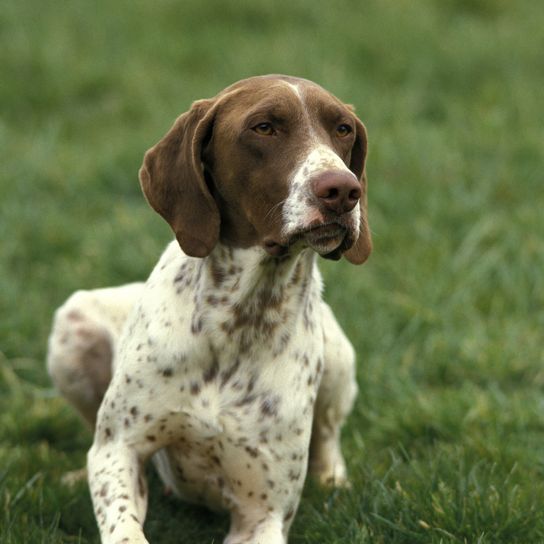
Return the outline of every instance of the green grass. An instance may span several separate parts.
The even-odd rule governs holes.
[[[370,213],[376,251],[365,267],[323,262],[327,299],[358,350],[360,395],[343,440],[353,483],[352,490],[327,492],[309,481],[291,535],[291,543],[544,543],[544,192],[543,165],[544,9],[540,2],[495,0],[386,0],[168,1],[69,2],[5,0],[0,11],[0,378],[0,541],[5,544],[98,542],[86,485],[70,490],[58,483],[63,472],[82,466],[91,437],[68,406],[53,392],[43,366],[52,311],[75,289],[117,284],[146,277],[170,235],[167,225],[144,204],[136,176],[143,155],[193,99],[210,96],[237,78],[278,71],[313,79],[356,106],[370,133]],[[157,478],[150,472],[152,499],[146,530],[151,542],[221,542],[229,521],[163,496]]]

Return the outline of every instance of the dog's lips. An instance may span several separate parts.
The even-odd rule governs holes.
[[[325,245],[330,245],[336,241],[341,242],[346,234],[346,228],[336,223],[319,225],[303,232],[302,238],[312,247],[318,245],[320,246]]]
[[[304,244],[323,256],[340,249],[343,251],[349,248],[352,244],[348,242],[349,237],[349,229],[345,226],[336,222],[316,224],[299,230],[292,234],[287,238],[280,241],[273,238],[268,238],[263,241],[262,246],[272,257],[282,257],[288,254],[291,247],[301,240]]]
[[[342,247],[346,238],[347,233],[347,229],[343,226],[336,223],[319,225],[308,230],[303,233],[302,238],[306,244],[320,255],[325,256],[334,252]]]

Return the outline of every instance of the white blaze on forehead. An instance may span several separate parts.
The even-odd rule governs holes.
[[[299,101],[302,107],[303,117],[305,118],[305,122],[307,130],[307,134],[310,141],[317,142],[317,136],[311,121],[310,113],[307,106],[305,98],[302,91],[301,85],[297,84],[294,84],[284,81],[285,85],[295,94]]]
[[[303,104],[304,104],[304,100],[303,99],[302,94],[298,85],[287,82],[284,83],[289,87],[289,88],[293,90],[293,91]]]
[[[291,179],[289,193],[284,205],[283,212],[284,223],[283,230],[285,236],[307,226],[316,207],[316,202],[311,185],[311,179],[322,172],[330,170],[339,170],[353,174],[338,155],[327,145],[319,143],[310,149],[307,155],[296,168]],[[358,214],[360,208],[356,205],[352,213]]]

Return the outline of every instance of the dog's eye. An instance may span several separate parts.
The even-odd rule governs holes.
[[[251,128],[256,132],[256,133],[265,136],[270,136],[275,134],[275,131],[271,123],[265,122],[264,123],[260,123]]]
[[[350,125],[344,124],[340,124],[336,129],[336,135],[342,138],[347,136],[353,132],[353,130]]]

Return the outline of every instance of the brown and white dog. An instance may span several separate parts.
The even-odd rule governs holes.
[[[103,543],[147,543],[142,528],[148,503],[143,465],[151,456],[166,486],[184,499],[231,512],[231,529],[224,543],[284,544],[297,508],[308,466],[324,484],[345,484],[346,470],[339,443],[340,429],[353,404],[356,393],[354,351],[321,296],[322,284],[315,255],[362,264],[372,249],[367,218],[365,164],[368,143],[365,128],[350,108],[315,83],[287,76],[263,76],[240,81],[210,99],[196,101],[177,121],[163,139],[146,153],[139,179],[150,205],[168,221],[177,237],[167,248],[146,283],[76,293],[57,311],[49,345],[48,368],[56,386],[95,429],[94,443],[88,454],[88,479]]]

